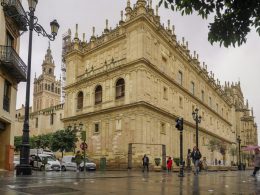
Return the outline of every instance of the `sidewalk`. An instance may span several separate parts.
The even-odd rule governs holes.
[[[79,173],[73,172],[36,172],[34,171],[32,176],[22,176],[16,177],[13,172],[0,172],[0,195],[15,195],[42,194],[46,195],[51,194],[72,195],[77,194],[81,195],[85,194],[92,195],[105,195],[109,194],[118,195],[142,195],[146,194],[153,195],[158,195],[179,194],[188,195],[227,194],[237,194],[241,195],[256,194],[260,194],[260,178],[258,177],[254,178],[250,176],[252,172],[250,171],[201,172],[198,176],[194,176],[193,173],[185,173],[185,177],[182,178],[178,177],[178,173],[156,172],[148,172],[143,173],[139,171],[110,171],[102,172],[98,171],[94,172]]]

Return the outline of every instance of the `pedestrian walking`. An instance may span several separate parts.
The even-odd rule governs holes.
[[[172,169],[172,166],[173,162],[170,156],[167,161],[167,170],[169,173]]]
[[[143,173],[145,170],[145,166],[147,170],[148,173],[149,171],[149,159],[147,155],[145,154],[142,160],[143,162]]]
[[[194,173],[196,176],[199,172],[199,166],[201,155],[201,154],[198,148],[195,146],[193,149],[192,154],[191,152],[191,157],[194,165],[195,167]]]
[[[252,175],[254,178],[256,174],[260,169],[260,151],[257,147],[254,151],[255,151],[254,164],[254,170]]]
[[[77,168],[77,170],[75,171],[79,172],[81,161],[82,163],[82,157],[80,153],[80,151],[77,151],[77,152],[75,156],[75,160]]]

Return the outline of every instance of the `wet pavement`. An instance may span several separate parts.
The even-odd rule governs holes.
[[[34,171],[32,176],[22,176],[16,177],[13,172],[0,172],[0,195],[9,195],[48,194],[75,195],[79,194],[98,195],[105,195],[109,194],[118,195],[167,195],[171,194],[190,195],[218,194],[237,195],[253,195],[260,194],[260,174],[255,178],[250,176],[253,171],[236,171],[214,172],[203,172],[196,176],[191,173],[185,173],[185,177],[182,178],[178,177],[178,173],[154,172],[145,173],[134,171],[116,171],[98,172],[100,171],[83,173],[69,172],[38,172]]]

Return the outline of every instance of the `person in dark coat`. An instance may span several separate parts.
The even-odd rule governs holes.
[[[77,151],[76,155],[75,156],[75,163],[76,161],[77,170],[75,171],[79,172],[80,168],[80,165],[82,161],[82,157],[80,153],[80,151]]]
[[[254,176],[255,177],[257,172],[260,170],[260,151],[258,148],[256,149],[255,150],[254,165],[254,170],[252,176]]]
[[[196,176],[199,172],[199,166],[201,155],[201,154],[198,148],[195,146],[193,149],[192,154],[191,152],[191,157],[195,167],[194,173]]]
[[[145,166],[147,170],[148,173],[149,171],[149,159],[147,155],[145,154],[142,160],[143,164],[143,173],[145,170]]]

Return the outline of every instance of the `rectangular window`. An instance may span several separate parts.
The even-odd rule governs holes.
[[[166,124],[165,123],[161,123],[160,132],[162,134],[166,134]]]
[[[195,94],[195,84],[192,80],[191,85],[190,91],[194,96]]]
[[[163,97],[164,99],[168,99],[168,91],[166,87],[164,87],[163,90]]]
[[[10,33],[8,31],[6,34],[6,45],[8,46],[12,46],[10,47],[14,48],[14,39]]]
[[[179,97],[179,107],[182,108],[183,108],[183,101],[182,97]]]
[[[209,106],[212,107],[212,99],[213,98],[209,97]]]
[[[179,80],[177,80],[180,85],[183,85],[183,73],[180,71],[178,71],[178,78],[177,79]]]
[[[8,112],[10,111],[10,105],[11,89],[11,83],[9,81],[5,80],[4,87],[3,102],[3,109]]]
[[[100,132],[100,128],[99,123],[95,123],[94,126],[94,133],[99,133]]]
[[[53,112],[50,116],[50,125],[53,125],[54,120],[54,116]]]
[[[203,89],[201,92],[201,99],[204,103],[204,97],[205,99],[204,95],[205,96]]]
[[[217,102],[216,105],[216,112],[218,112],[219,106]]]
[[[38,128],[38,118],[36,118],[35,121],[35,128]]]

